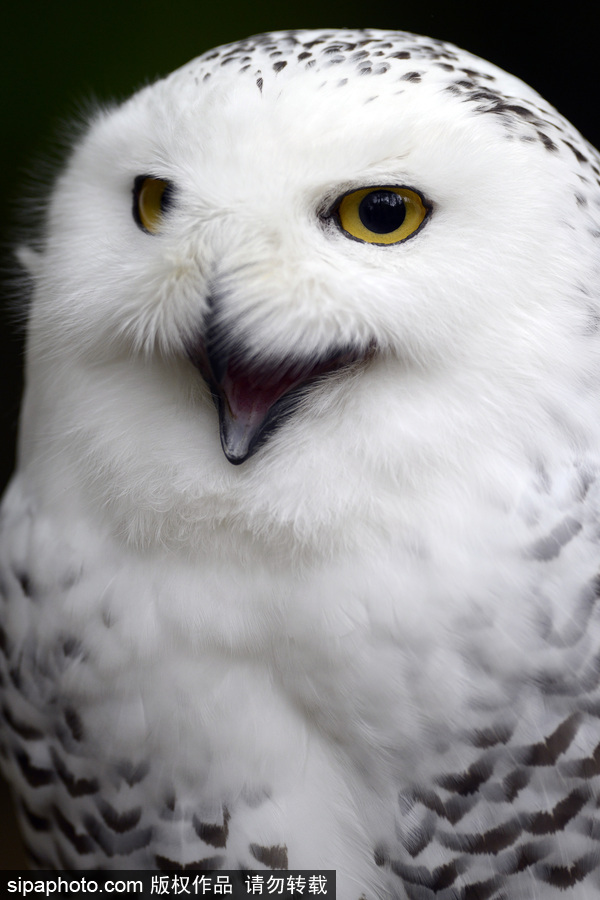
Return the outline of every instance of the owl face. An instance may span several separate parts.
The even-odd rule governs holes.
[[[182,392],[193,392],[201,409],[217,405],[222,448],[231,464],[245,462],[298,416],[354,396],[361,405],[377,395],[383,373],[397,382],[383,416],[407,417],[401,403],[421,404],[428,388],[476,373],[476,391],[490,400],[502,384],[507,402],[556,369],[556,359],[570,357],[568,338],[587,327],[580,262],[575,266],[574,247],[590,244],[594,224],[588,214],[575,216],[591,195],[591,158],[577,133],[525,85],[495,67],[450,46],[397,32],[293,32],[263,36],[209,53],[133,97],[120,108],[98,115],[61,176],[49,213],[47,238],[32,321],[31,354],[77,358],[84,367],[102,367],[125,357],[142,370],[171,361],[178,366]],[[467,395],[463,384],[454,395],[460,403]]]

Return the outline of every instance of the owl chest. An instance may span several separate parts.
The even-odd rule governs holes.
[[[122,760],[169,759],[169,777],[183,783],[188,778],[222,785],[225,792],[251,783],[256,787],[285,760],[299,759],[308,744],[327,742],[357,768],[369,767],[381,775],[390,765],[414,772],[434,730],[443,731],[460,718],[480,675],[464,663],[464,611],[453,607],[427,563],[388,547],[378,547],[374,558],[362,553],[295,566],[238,547],[194,560],[123,551],[107,541],[74,553],[76,538],[50,556],[35,551],[45,534],[42,521],[32,531],[24,578],[15,581],[5,609],[5,629],[10,638],[8,701],[23,711],[20,719],[87,757],[110,770]],[[475,615],[470,627],[484,627]]]

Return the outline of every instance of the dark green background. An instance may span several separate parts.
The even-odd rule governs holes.
[[[0,311],[0,431],[0,487],[12,470],[14,437],[19,405],[22,340],[8,310],[15,301],[9,248],[19,238],[20,198],[30,191],[31,176],[47,180],[44,158],[56,158],[56,144],[67,123],[93,98],[104,100],[124,98],[140,85],[179,66],[210,47],[265,30],[306,27],[367,26],[409,30],[452,41],[520,76],[543,94],[595,144],[600,143],[600,106],[598,102],[597,54],[598,14],[595,3],[559,5],[535,4],[425,2],[340,3],[328,1],[242,3],[237,0],[214,5],[196,0],[133,0],[22,2],[4,9],[0,18],[1,163],[2,179],[0,226],[4,299]],[[22,867],[9,835],[15,830],[8,813],[0,815],[0,859],[0,869]]]

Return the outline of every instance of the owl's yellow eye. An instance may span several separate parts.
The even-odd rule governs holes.
[[[165,211],[170,204],[172,191],[170,183],[162,179],[147,175],[140,175],[134,180],[133,199],[133,217],[140,228],[148,233],[155,234],[159,231]]]
[[[398,243],[407,239],[416,233],[425,220],[429,211],[422,198],[416,191],[405,187],[386,187],[370,187],[351,192],[343,197],[337,208],[337,214],[342,228],[348,235],[363,242],[386,245]]]

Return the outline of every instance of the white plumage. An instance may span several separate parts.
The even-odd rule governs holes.
[[[266,34],[210,52],[93,120],[56,183],[40,248],[21,252],[33,281],[19,465],[3,504],[1,559],[3,766],[14,787],[24,835],[36,866],[67,868],[336,868],[339,900],[593,898],[600,888],[600,588],[599,160],[596,151],[533,90],[496,67],[446,43],[398,32],[336,30]]]

